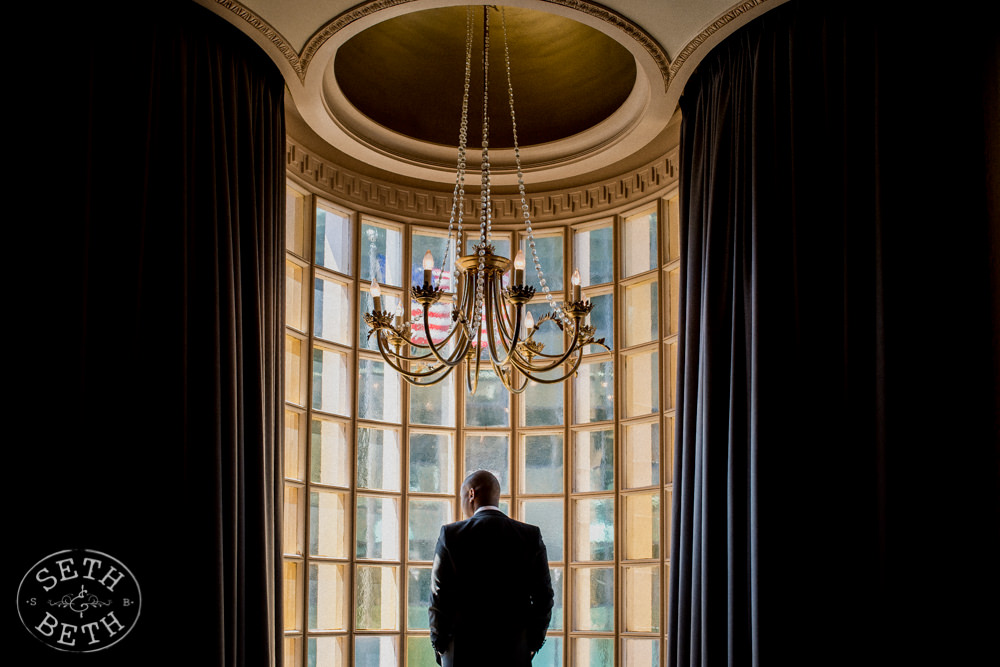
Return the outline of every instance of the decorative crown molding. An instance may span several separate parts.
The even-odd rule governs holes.
[[[288,138],[286,142],[286,170],[315,190],[342,203],[404,219],[441,224],[449,221],[454,193],[405,187],[352,172],[320,158]],[[597,215],[626,207],[663,191],[677,181],[678,148],[632,173],[584,186],[528,196],[529,215],[534,223],[562,221],[569,217]],[[499,224],[522,224],[523,216],[519,194],[505,195],[493,193],[493,222]],[[479,193],[465,195],[463,202],[463,215],[469,221],[478,215]]]
[[[704,29],[683,48],[669,65],[668,80],[673,81],[679,71],[691,57],[694,52],[719,31],[723,29],[730,23],[740,18],[745,14],[768,2],[768,0],[747,0],[732,7],[713,21],[710,25]]]
[[[289,44],[286,39],[262,18],[235,0],[214,0],[218,5],[227,11],[238,17],[275,46],[298,76],[301,81],[305,75],[305,65],[300,56]]]

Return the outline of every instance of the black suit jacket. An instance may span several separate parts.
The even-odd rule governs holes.
[[[532,653],[542,646],[551,615],[553,596],[546,550],[538,527],[513,520],[497,510],[482,510],[471,518],[443,526],[437,543],[431,581],[430,638],[442,667],[518,667],[530,665]]]

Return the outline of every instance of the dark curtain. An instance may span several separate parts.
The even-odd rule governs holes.
[[[32,639],[13,616],[9,626],[21,641],[14,653],[23,664],[178,665],[280,665],[281,540],[278,526],[282,499],[279,448],[283,415],[284,84],[276,67],[249,38],[207,10],[185,1],[154,8],[141,3],[47,4],[30,19],[47,29],[15,81],[21,127],[8,129],[19,163],[7,199],[15,203],[8,239],[9,370],[19,398],[8,405],[8,423],[28,427],[15,448],[13,510],[17,572],[58,550],[82,547],[113,555],[133,572],[143,595],[138,623],[122,642],[93,654],[60,653]]]
[[[872,664],[982,665],[996,660],[998,530],[997,329],[998,241],[997,34],[994,10],[954,15],[954,8],[881,10],[793,1],[772,10],[732,35],[708,55],[684,87],[681,149],[682,293],[668,660],[670,666]]]

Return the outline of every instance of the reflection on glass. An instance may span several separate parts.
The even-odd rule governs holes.
[[[659,492],[628,495],[624,497],[625,507],[625,558],[630,559],[639,559],[658,558],[660,554],[660,497]]]
[[[509,437],[505,434],[468,434],[465,441],[465,464],[462,478],[477,470],[486,470],[494,474],[500,483],[502,494],[509,494],[509,473],[510,457]]]
[[[305,196],[291,187],[286,187],[285,236],[286,249],[297,254],[301,257],[305,257]]]
[[[561,493],[563,486],[563,434],[525,434],[522,439],[524,451],[523,468],[523,492],[529,494],[540,494]]]
[[[398,568],[394,566],[358,565],[356,571],[355,594],[355,614],[356,628],[366,630],[394,630],[398,628],[397,610],[398,604]]]
[[[347,431],[348,427],[346,423],[329,420],[314,418],[311,424],[310,477],[311,481],[329,485],[347,487],[349,483],[349,470],[350,444]]]
[[[581,272],[582,286],[593,285],[612,282],[613,278],[613,231],[612,225],[609,223],[601,227],[575,232],[574,237],[574,264]]]
[[[589,317],[590,326],[595,327],[594,340],[604,339],[604,343],[609,349],[614,349],[614,335],[613,331],[614,313],[614,306],[613,293],[588,295],[593,307]],[[603,352],[605,348],[595,345],[588,345],[585,350],[587,354]]]
[[[382,285],[402,286],[401,276],[402,262],[402,234],[399,229],[375,224],[370,221],[366,221],[362,223],[361,244],[361,269],[359,274],[361,278],[369,282],[373,277]]]
[[[625,427],[624,435],[625,439],[624,464],[624,483],[626,488],[636,488],[654,485],[659,482],[659,422],[649,422],[648,423],[630,424]]]
[[[401,405],[401,384],[400,375],[388,368],[384,361],[362,359],[360,363],[358,401],[358,417],[362,419],[378,420],[398,423],[400,419]]]
[[[304,492],[299,487],[286,485],[284,491],[284,524],[283,549],[284,553],[301,555],[303,551],[303,537],[299,521],[300,499]]]
[[[367,636],[355,636],[355,656],[354,667],[377,667],[394,666],[399,664],[397,640],[395,636]]]
[[[357,484],[359,488],[393,491],[399,491],[401,486],[401,465],[399,433],[396,429],[364,428],[358,428],[357,449]]]
[[[609,567],[574,568],[573,629],[579,631],[614,631],[614,569]],[[582,663],[574,662],[574,665]]]
[[[335,414],[347,416],[349,412],[350,383],[348,373],[348,358],[346,354],[336,350],[323,348],[316,346],[313,351],[313,372],[312,405],[313,409]]]
[[[623,648],[625,667],[659,667],[660,663],[660,640],[656,638],[623,638]]]
[[[669,224],[669,230],[667,236],[667,261],[674,261],[680,259],[680,226],[679,197],[673,197],[666,201],[667,209],[667,216]]]
[[[285,309],[285,324],[304,332],[303,319],[303,285],[303,268],[294,262],[286,261],[285,288],[286,292]]]
[[[628,325],[624,328],[626,347],[656,340],[658,334],[658,281],[654,279],[626,287],[624,302],[625,307],[624,320]]]
[[[284,630],[301,630],[303,608],[298,596],[301,589],[301,583],[300,576],[302,567],[300,563],[296,561],[285,560],[282,564],[283,576],[283,608]]]
[[[309,566],[309,630],[342,631],[347,629],[347,603],[348,597],[346,564],[340,563],[311,562]]]
[[[418,432],[410,431],[409,456],[410,461],[409,474],[409,490],[414,492],[454,494],[454,447],[452,434],[446,433]]]
[[[308,639],[309,651],[309,664],[314,665],[346,666],[348,658],[347,636],[313,636]]]
[[[609,420],[613,419],[614,391],[613,362],[608,361],[580,365],[578,374],[574,378],[574,423],[582,423]]]
[[[540,235],[535,232],[534,237],[535,248],[541,265],[542,277],[551,291],[559,291],[563,290],[563,238],[561,233],[554,235]],[[524,274],[525,284],[535,287],[536,290],[540,295],[543,291],[530,247],[526,239],[522,239],[521,242],[526,262]]]
[[[625,630],[631,632],[660,632],[660,611],[661,607],[659,565],[636,565],[623,567],[623,583],[625,595],[624,613],[625,619]]]
[[[314,282],[314,334],[318,337],[345,345],[351,345],[350,311],[349,289],[347,284],[337,281],[316,278]]]
[[[455,373],[447,376],[441,381],[436,384],[425,386],[411,386],[409,403],[410,423],[415,424],[443,426],[455,426]]]
[[[356,557],[383,560],[398,560],[400,556],[399,533],[399,512],[398,501],[394,498],[388,498],[358,495],[357,500],[356,523]]]
[[[301,426],[304,416],[297,412],[286,409],[284,425],[284,474],[285,478],[304,480],[305,466],[305,460]]]
[[[574,512],[573,516],[574,526],[574,559],[578,561],[609,561],[614,559],[614,498],[581,498],[573,501]]]
[[[521,502],[523,521],[539,527],[549,560],[557,562],[563,560],[563,511],[564,505],[562,499],[553,500],[526,500]]]
[[[283,645],[282,651],[285,665],[296,665],[301,663],[302,655],[303,637],[285,636],[282,643]],[[341,663],[329,663],[332,664],[343,664]]]
[[[480,370],[477,390],[475,394],[470,393],[465,385],[465,426],[470,427],[508,426],[510,419],[510,394],[486,361],[485,367]]]
[[[575,450],[574,463],[573,488],[574,492],[608,491],[613,489],[614,481],[613,459],[614,455],[614,433],[613,428],[589,431],[579,431],[574,434],[574,446]]]
[[[667,273],[667,286],[668,302],[666,322],[667,321],[665,334],[669,336],[677,334],[679,330],[680,292],[680,273],[679,269],[673,269]]]
[[[406,639],[406,663],[407,667],[438,667],[433,649],[428,636],[408,636]]]
[[[624,226],[624,278],[653,269],[657,266],[657,216],[655,210],[646,212],[626,218]]]
[[[659,412],[659,358],[657,349],[624,355],[625,384],[625,417],[635,417]]]
[[[315,556],[323,556],[347,559],[349,550],[348,496],[346,492],[328,491],[312,491],[310,495],[310,547],[309,554]]]
[[[677,365],[677,344],[674,342],[664,345],[664,353],[665,357],[664,362],[664,378],[665,394],[663,403],[665,410],[676,409],[676,403]]]
[[[434,557],[436,544],[442,525],[452,521],[452,500],[414,499],[410,498],[409,502],[408,525],[408,558],[412,561],[432,561]]]
[[[572,640],[573,652],[571,664],[575,667],[614,667],[614,644],[612,638],[593,638],[579,637]]]
[[[286,335],[285,350],[285,401],[298,405],[303,405],[302,396],[301,368],[302,352],[302,341],[294,337]]]
[[[431,601],[431,567],[411,566],[407,568],[407,629],[427,629],[429,625],[428,608]]]
[[[350,261],[352,248],[350,216],[344,213],[320,207],[316,212],[316,246],[315,263],[328,269],[345,274],[351,275],[351,265]]]

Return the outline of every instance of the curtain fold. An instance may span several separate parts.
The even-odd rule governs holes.
[[[996,255],[988,243],[998,224],[987,212],[986,157],[998,155],[990,108],[984,109],[997,38],[981,28],[982,16],[926,17],[790,1],[736,32],[707,56],[684,88],[681,140],[682,293],[668,652],[669,665],[882,664],[958,664],[987,650],[994,571],[997,480],[995,321]],[[960,63],[939,61],[913,68],[914,52],[932,22],[945,35],[962,29],[969,46]],[[929,96],[928,79],[948,86],[942,101]]]
[[[50,43],[21,87],[32,107],[31,130],[15,144],[59,167],[47,174],[25,173],[20,178],[19,274],[27,275],[13,307],[28,323],[34,356],[14,364],[27,398],[22,419],[53,425],[45,446],[21,449],[16,467],[36,501],[14,523],[28,560],[65,548],[93,548],[118,558],[133,571],[142,593],[140,620],[126,638],[100,654],[101,664],[277,665],[281,663],[281,431],[283,427],[283,364],[285,141],[283,79],[251,39],[204,8],[185,1],[166,8],[130,5],[58,7]],[[53,648],[25,645],[26,661],[52,659]],[[96,37],[125,21],[114,41]]]

